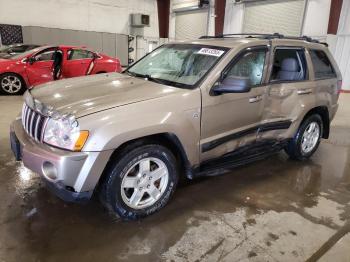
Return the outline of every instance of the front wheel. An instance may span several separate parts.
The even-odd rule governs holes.
[[[171,152],[165,147],[160,145],[153,144],[138,147],[120,156],[107,172],[106,177],[102,185],[101,196],[102,203],[111,211],[117,214],[124,219],[133,220],[147,216],[159,210],[166,205],[175,190],[178,181],[178,177],[175,158]]]
[[[290,141],[285,150],[288,155],[293,159],[298,160],[305,160],[311,157],[318,147],[320,143],[321,138],[323,134],[323,123],[322,119],[319,114],[314,114],[305,119],[299,128],[297,133],[294,138]]]
[[[18,76],[18,75],[11,73],[7,73],[0,76],[0,93],[6,95],[22,95],[25,89],[25,84],[21,77]]]

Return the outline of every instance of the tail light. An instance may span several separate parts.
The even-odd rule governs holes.
[[[338,95],[341,91],[342,85],[342,80],[338,80],[337,83],[337,87]]]

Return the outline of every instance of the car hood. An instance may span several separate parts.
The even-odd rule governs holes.
[[[78,118],[90,114],[108,109],[142,101],[144,101],[179,92],[184,92],[183,89],[173,87],[159,84],[139,78],[132,77],[127,75],[116,73],[102,74],[90,76],[79,77],[63,80],[51,82],[33,88],[30,92],[33,98],[45,105],[51,107],[62,114],[73,114]]]

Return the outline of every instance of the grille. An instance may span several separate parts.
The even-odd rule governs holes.
[[[22,111],[22,124],[26,132],[29,136],[33,138],[37,141],[41,141],[44,129],[44,128],[47,118],[41,114],[35,111],[28,106],[24,103]]]

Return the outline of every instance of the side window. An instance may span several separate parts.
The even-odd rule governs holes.
[[[273,67],[271,76],[270,80],[271,82],[278,81],[300,81],[308,79],[308,73],[304,50],[302,49],[284,48],[280,48],[276,47],[274,54]]]
[[[68,60],[88,59],[92,59],[94,58],[94,54],[91,52],[87,50],[77,49],[73,49],[68,51]]]
[[[233,66],[228,69],[224,75],[225,78],[229,77],[232,78],[242,78],[249,79],[251,86],[255,86],[261,84],[263,75],[265,61],[267,49],[257,49],[256,50],[248,51],[244,53],[238,58],[237,62],[233,64]]]
[[[55,51],[54,47],[53,49],[47,49],[41,52],[35,56],[35,60],[38,61],[49,61],[53,60],[53,56],[55,52]]]
[[[333,68],[331,63],[326,54],[326,53],[320,50],[310,50],[310,54],[315,74],[315,78],[318,79],[332,78],[336,77],[336,74]]]

